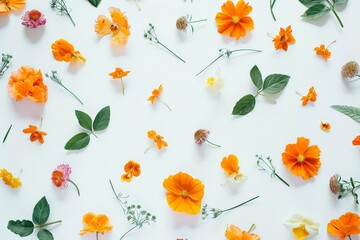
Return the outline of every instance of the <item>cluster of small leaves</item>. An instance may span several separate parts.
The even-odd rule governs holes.
[[[49,230],[43,228],[43,227],[57,223],[61,223],[61,220],[53,222],[46,223],[49,217],[50,213],[50,207],[47,201],[45,196],[43,196],[34,207],[32,217],[32,221],[28,220],[10,220],[7,227],[9,230],[21,237],[25,237],[31,235],[36,227],[39,229],[37,236],[39,240],[53,240],[54,238],[52,234]]]
[[[285,88],[288,83],[290,76],[282,74],[272,74],[268,76],[263,81],[261,73],[256,64],[250,71],[250,76],[253,83],[257,89],[257,92],[255,96],[251,94],[246,95],[239,100],[235,105],[232,112],[233,115],[245,115],[252,111],[255,106],[257,94],[258,95],[263,92],[269,94],[276,94]]]
[[[147,211],[142,209],[141,205],[129,204],[128,204],[127,200],[128,196],[123,196],[121,192],[117,194],[115,190],[111,181],[112,180],[109,180],[112,190],[116,198],[122,209],[124,214],[129,222],[134,226],[124,233],[120,239],[120,240],[124,238],[129,232],[136,228],[141,229],[146,224],[150,225],[151,222],[156,222],[156,216],[151,214]]]
[[[340,190],[338,194],[338,199],[340,199],[350,194],[353,196],[356,203],[357,204],[359,204],[358,195],[355,191],[360,188],[360,182],[358,181],[354,181],[352,177],[350,177],[350,181],[342,180],[340,175],[338,181],[340,188]]]
[[[282,178],[276,173],[276,170],[272,162],[272,160],[269,156],[265,159],[260,155],[256,154],[255,156],[257,159],[257,164],[259,168],[259,170],[267,171],[271,173],[271,177],[275,176],[276,177],[280,180],[286,185],[289,187],[291,186]]]
[[[65,1],[63,0],[51,0],[50,3],[50,7],[54,9],[57,9],[58,13],[60,16],[64,16],[65,15],[69,17],[74,26],[75,26],[75,23],[70,14],[71,10],[71,9],[68,8]]]
[[[92,5],[96,7],[100,4],[101,0],[88,0]]]
[[[93,122],[90,116],[84,112],[77,110],[75,110],[75,114],[81,127],[85,129],[91,131],[88,133],[82,132],[72,137],[66,144],[64,148],[67,150],[80,150],[84,148],[89,144],[90,140],[90,134],[92,134],[96,137],[97,137],[94,132],[95,131],[101,131],[107,128],[109,124],[110,120],[110,107],[106,106],[98,112]]]
[[[10,54],[4,54],[3,52],[2,57],[2,59],[0,67],[0,76],[2,76],[9,67],[10,62],[12,57]]]
[[[312,19],[317,19],[323,16],[328,14],[331,10],[334,13],[341,27],[344,27],[336,11],[335,10],[335,6],[338,5],[344,4],[348,2],[348,0],[299,0],[300,2],[308,8],[303,14],[302,17],[305,19],[314,20]]]
[[[351,106],[343,105],[333,105],[330,107],[337,111],[344,114],[349,117],[353,119],[355,121],[359,123],[360,123],[360,108],[355,107]]]

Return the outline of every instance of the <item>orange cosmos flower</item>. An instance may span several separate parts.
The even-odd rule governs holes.
[[[154,103],[154,101],[158,98],[159,98],[160,95],[163,89],[162,84],[158,87],[158,88],[153,90],[152,93],[152,95],[148,98],[148,102],[149,100],[153,105]]]
[[[112,225],[111,227],[109,219],[106,215],[102,214],[96,214],[89,212],[83,216],[83,224],[85,225],[83,230],[80,231],[80,235],[82,236],[86,234],[87,233],[91,233],[95,232],[96,233],[100,233],[103,235],[108,232],[112,230]]]
[[[359,135],[357,136],[356,136],[354,140],[353,139],[352,143],[354,146],[359,145],[360,145],[360,135]]]
[[[319,169],[321,165],[320,158],[320,150],[317,145],[309,146],[309,140],[303,137],[299,137],[296,144],[287,144],[285,150],[282,154],[282,159],[285,166],[289,169],[291,173],[302,177],[305,181],[317,175]]]
[[[327,49],[329,48],[326,48],[324,44],[322,44],[318,47],[315,47],[314,49],[316,53],[316,55],[320,56],[327,60],[328,59],[331,57],[331,52]]]
[[[125,87],[124,84],[122,77],[123,77],[127,76],[130,71],[123,71],[123,69],[117,67],[114,72],[110,73],[109,76],[112,76],[113,79],[120,79],[122,84],[122,89],[123,89],[122,91],[124,96]]]
[[[33,68],[28,66],[23,66],[17,71],[12,73],[9,80],[8,85],[8,90],[12,98],[17,101],[21,100],[26,97],[32,100],[37,103],[45,103],[48,97],[47,86],[43,82],[43,77],[42,72],[38,69]]]
[[[237,156],[231,154],[227,157],[223,157],[223,159],[221,163],[221,167],[223,168],[225,172],[228,176],[228,180],[235,181],[241,181],[244,176],[243,174],[239,173],[239,169],[238,160]]]
[[[121,179],[123,181],[129,182],[131,181],[133,176],[137,177],[139,176],[141,172],[140,168],[140,164],[134,161],[131,160],[126,163],[124,167],[125,174],[122,174]]]
[[[301,100],[302,102],[302,106],[306,106],[309,101],[314,102],[316,101],[317,95],[316,91],[315,91],[313,86],[308,90],[308,94],[306,96],[302,96]]]
[[[3,14],[11,15],[10,14],[10,10],[15,10],[15,11],[19,10],[25,6],[26,4],[26,0],[1,0],[0,3],[0,15]]]
[[[74,46],[70,43],[64,39],[57,39],[51,46],[53,55],[56,60],[59,61],[71,62],[75,61],[80,62],[86,62],[86,60],[81,54],[79,51],[75,51]]]
[[[41,131],[37,129],[39,128],[33,125],[29,125],[29,127],[24,129],[23,128],[23,133],[28,134],[30,134],[30,140],[33,142],[37,140],[39,141],[39,143],[43,144],[44,142],[43,136],[46,136],[47,134],[48,133]]]
[[[0,179],[1,177],[4,183],[12,188],[17,188],[21,186],[22,184],[21,180],[18,178],[14,177],[12,173],[11,173],[5,169],[0,169]]]
[[[360,234],[360,219],[359,215],[355,213],[347,212],[338,219],[333,219],[328,223],[327,228],[327,232],[332,235],[339,236],[339,240],[344,240],[348,236],[350,240],[351,239],[351,235],[356,234]]]
[[[167,147],[168,146],[167,142],[164,141],[162,136],[156,133],[156,131],[152,130],[151,130],[147,132],[148,138],[152,139],[153,141],[156,145],[159,150],[163,147]],[[153,146],[151,146],[147,149],[146,149],[144,153],[145,153]]]
[[[188,174],[180,172],[175,175],[171,175],[163,181],[163,186],[167,191],[166,196],[167,202],[170,208],[177,212],[184,212],[190,214],[197,214],[200,212],[202,201],[204,194],[204,186],[200,180],[194,178]]]
[[[254,23],[252,17],[246,16],[252,12],[252,8],[249,4],[244,2],[243,0],[239,0],[236,5],[236,8],[232,1],[228,1],[223,4],[221,8],[222,12],[217,13],[215,19],[218,26],[218,32],[223,35],[228,35],[237,39],[245,36],[247,31],[254,29]]]
[[[258,235],[249,233],[246,231],[242,230],[238,227],[234,225],[230,225],[229,227],[228,225],[225,233],[225,237],[229,240],[260,240],[260,238]]]
[[[110,41],[113,46],[117,47],[126,45],[130,34],[130,26],[128,22],[127,18],[120,10],[120,9],[114,7],[110,7],[109,10],[112,20],[112,21],[105,16],[103,15],[98,16],[98,17],[95,23],[95,32],[100,36],[105,36],[111,34],[112,34],[112,37]]]
[[[328,131],[332,128],[331,127],[330,123],[322,122],[321,122],[320,126],[323,131]]]
[[[286,29],[280,28],[279,35],[276,36],[273,40],[275,49],[277,50],[282,49],[286,51],[287,51],[288,47],[288,44],[292,44],[296,42],[295,38],[293,37],[292,32],[291,25],[289,25]]]

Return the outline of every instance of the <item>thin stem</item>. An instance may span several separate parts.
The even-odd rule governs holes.
[[[330,6],[331,11],[334,13],[341,27],[343,28],[344,26],[337,13],[334,8],[334,4],[333,6],[329,0],[326,0]]]
[[[352,240],[351,235],[348,235],[348,238],[351,240]]]
[[[189,21],[188,23],[190,24],[200,22],[207,21],[207,19],[200,19],[202,20]]]
[[[296,91],[295,93],[301,97],[303,97],[303,95]]]
[[[207,69],[207,68],[215,62],[220,58],[226,54],[224,53],[222,54],[221,54],[209,64],[202,70],[200,72],[195,75],[196,76],[197,76]]]
[[[75,27],[76,25],[73,19],[68,11],[66,11],[68,16],[73,24]]]
[[[273,174],[286,185],[289,187],[291,186],[282,178],[274,171]]]
[[[141,11],[140,5],[139,4],[137,0],[134,0],[139,11]]]
[[[72,180],[68,179],[67,180],[67,181],[73,184],[76,188],[78,195],[79,196],[80,196],[80,192],[78,187]]]
[[[59,220],[57,221],[56,221],[48,223],[43,224],[36,226],[33,227],[35,228],[40,228],[50,225],[58,223],[61,223],[62,221],[63,220]]]
[[[262,50],[252,49],[237,49],[235,50],[231,50],[230,53],[231,54],[235,52],[244,51],[251,51],[258,52],[262,52]]]
[[[150,145],[144,152],[144,154],[150,149],[154,147],[154,144]]]
[[[157,42],[167,50],[170,52],[180,60],[185,63],[186,63],[185,60],[184,60],[171,50],[159,41],[157,39]]]
[[[72,92],[64,85],[60,82],[59,84],[73,96],[83,105],[84,105],[82,101]]]
[[[255,224],[252,224],[249,230],[248,231],[249,234],[255,230],[256,226]]]
[[[120,239],[121,240],[126,236],[124,235],[126,235],[131,231],[137,227],[137,225],[136,225],[130,229],[126,232],[124,233]]]
[[[275,14],[274,16],[273,9],[274,5],[276,1],[277,0],[270,0],[270,8],[271,14],[275,22],[276,21]]]
[[[6,133],[3,139],[2,143],[4,143],[5,142],[12,127],[12,124],[11,124]]]
[[[328,49],[330,46],[336,42],[336,40],[335,40],[329,44],[326,48]]]
[[[205,141],[212,145],[217,147],[221,147],[221,146],[213,143],[208,140]]]
[[[168,104],[160,100],[158,100],[158,101],[166,106],[169,110],[170,111],[172,111]]]
[[[122,78],[120,78],[122,85],[122,91],[123,95],[125,95],[124,91],[125,92],[124,88],[125,89],[124,83]]]
[[[230,208],[223,210],[221,211],[224,212],[229,211],[236,208],[241,206],[245,204],[254,200],[260,196],[255,196],[257,197],[254,197],[240,204]]]
[[[98,240],[98,238],[99,232],[96,232],[96,240]]]
[[[92,134],[97,138],[99,137],[92,131],[91,130],[91,134]]]

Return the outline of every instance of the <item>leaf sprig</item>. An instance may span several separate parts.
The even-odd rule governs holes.
[[[338,5],[344,4],[348,2],[348,0],[299,0],[302,4],[308,8],[301,16],[305,19],[307,19],[312,20],[317,19],[327,14],[331,11],[333,12],[339,23],[342,28],[344,27],[344,26],[337,13],[335,10],[335,6]]]
[[[84,148],[89,144],[90,140],[90,134],[93,134],[97,139],[97,135],[93,132],[96,131],[101,131],[107,128],[109,124],[110,120],[110,106],[106,106],[98,112],[93,122],[90,116],[84,112],[77,110],[75,110],[75,114],[81,127],[89,131],[88,133],[82,132],[72,137],[66,144],[64,148],[67,150],[80,150]]]
[[[12,55],[8,54],[4,54],[3,52],[2,56],[2,60],[0,66],[0,76],[2,76],[9,67],[10,62],[12,57]]]
[[[64,16],[64,15],[68,16],[71,21],[75,27],[75,23],[70,14],[71,10],[71,9],[68,8],[65,1],[63,0],[51,0],[50,5],[51,8],[56,9],[57,9],[58,13],[60,16]]]
[[[259,170],[268,171],[271,173],[271,177],[275,176],[276,177],[286,185],[289,187],[291,186],[282,178],[276,173],[276,170],[273,164],[272,165],[272,160],[269,156],[265,159],[260,155],[256,155],[257,161],[257,165],[259,166]]]
[[[255,96],[251,94],[246,95],[237,102],[233,108],[232,115],[245,115],[252,111],[255,106],[256,101],[256,97],[263,92],[269,94],[274,94],[278,93],[285,88],[288,83],[290,76],[282,74],[274,74],[268,75],[263,81],[259,68],[255,65],[250,71],[250,76],[253,83],[257,89],[257,92]]]
[[[45,196],[43,196],[34,207],[32,217],[32,221],[28,220],[10,220],[8,223],[7,228],[14,233],[20,236],[20,237],[24,237],[28,236],[32,234],[35,228],[39,229],[37,236],[39,240],[53,240],[54,238],[52,234],[49,230],[43,228],[50,225],[63,222],[60,220],[52,222],[46,223],[49,217],[50,213],[50,207],[47,201]]]

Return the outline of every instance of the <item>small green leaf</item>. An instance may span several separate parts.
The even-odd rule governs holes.
[[[299,0],[300,2],[301,3],[307,7],[309,8],[310,7],[317,4],[323,3],[326,1],[324,0]]]
[[[32,219],[35,224],[40,225],[46,223],[46,222],[48,219],[50,212],[50,208],[45,196],[41,198],[35,206],[33,210],[33,212]]]
[[[97,7],[101,1],[102,0],[88,0],[93,6]]]
[[[3,143],[2,141],[3,144],[5,142],[12,127],[12,124],[11,124],[6,133],[3,139]]]
[[[348,2],[348,0],[333,0],[335,6],[336,5],[344,4]]]
[[[261,73],[258,67],[255,65],[250,71],[250,76],[252,81],[259,91],[263,86],[263,82]]]
[[[41,229],[37,234],[38,239],[41,240],[54,240],[54,238],[50,231],[49,231],[45,229]]]
[[[305,11],[303,15],[300,16],[304,18],[305,19],[310,19],[308,20],[317,19],[327,14],[330,10],[331,9],[322,3],[311,6],[308,10]]]
[[[71,138],[66,144],[64,148],[67,150],[80,150],[84,148],[89,144],[90,140],[90,136],[86,133],[79,133]]]
[[[281,74],[272,74],[268,76],[267,76],[264,81],[263,90],[266,93],[271,94],[275,94],[279,92],[284,88],[285,88],[288,83],[290,76]]]
[[[360,108],[355,107],[351,106],[341,105],[333,105],[330,107],[337,111],[346,115],[351,118],[355,121],[359,123],[360,123]]]
[[[12,220],[8,222],[7,228],[14,233],[22,237],[24,237],[28,236],[33,233],[34,228],[34,224],[30,221],[29,220],[25,220],[19,221],[21,220],[14,221]]]
[[[255,106],[255,101],[256,103],[255,96],[248,94],[241,98],[235,105],[232,112],[233,115],[245,115],[252,111]]]
[[[106,106],[101,110],[99,112],[96,116],[93,125],[94,131],[98,131],[106,129],[108,127],[110,119],[110,106]]]
[[[75,113],[79,123],[82,127],[90,131],[92,131],[92,121],[91,117],[87,114],[81,111],[77,110],[75,110]]]

